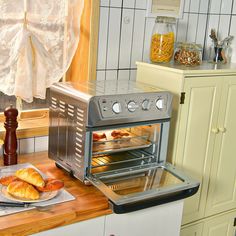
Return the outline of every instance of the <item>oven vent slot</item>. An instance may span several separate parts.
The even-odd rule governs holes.
[[[65,113],[66,107],[66,105],[64,101],[59,100],[59,108],[60,112]]]
[[[84,133],[85,133],[83,128],[84,126],[84,111],[78,108],[76,110],[73,105],[73,108],[72,105],[68,105],[68,113],[70,112],[72,117],[72,113],[76,122],[75,133],[75,166],[79,169],[80,169],[83,162],[83,147]],[[73,114],[72,112],[73,109]]]
[[[73,117],[74,117],[74,112],[75,114],[74,107],[74,106],[70,104],[68,104],[67,110],[68,116]]]
[[[51,100],[51,106],[53,109],[57,109],[58,107],[57,102],[58,102],[56,98],[54,97],[52,97]]]

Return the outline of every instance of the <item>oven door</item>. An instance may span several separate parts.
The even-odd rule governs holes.
[[[175,167],[168,163],[161,163],[159,164],[152,164],[133,168],[124,172],[120,172],[106,173],[94,174],[87,177],[89,181],[101,191],[108,198],[114,213],[121,214],[149,207],[166,203],[177,200],[183,199],[196,193],[199,187],[199,183],[175,168]]]

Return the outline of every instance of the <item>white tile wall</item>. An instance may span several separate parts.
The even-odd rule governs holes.
[[[125,9],[123,10],[122,19],[122,24],[121,29],[122,27],[121,36],[120,46],[119,61],[119,68],[130,68],[132,47],[133,39],[134,19],[134,9]]]
[[[236,18],[235,14],[232,18],[230,32],[231,35],[236,35]],[[234,39],[232,45],[232,61],[236,62],[234,61],[236,61],[236,52],[235,54],[236,50],[236,39]],[[233,25],[234,27],[231,26]]]
[[[33,153],[35,150],[35,138],[28,138],[26,139],[20,139],[19,142],[19,150],[20,154],[31,153]]]
[[[147,0],[100,0],[100,20],[97,69],[97,79],[102,80],[106,79],[110,80],[125,79],[136,80],[136,61],[144,61],[149,62],[149,51],[150,39],[155,19],[146,17],[146,12]],[[196,42],[202,44],[204,49],[204,57],[207,58],[209,45],[211,45],[211,41],[208,36],[212,27],[217,30],[219,38],[223,38],[230,34],[236,37],[236,5],[236,0],[185,0],[184,11],[183,18],[178,20],[177,25],[177,41],[185,41]],[[20,154],[41,151],[46,151],[48,148],[48,136],[43,137],[37,137],[29,139],[20,139],[18,145],[18,150]],[[236,63],[236,38],[232,42],[230,50],[232,55],[232,61]]]
[[[120,79],[125,77],[127,79],[135,79],[136,73],[136,61],[144,61],[149,62],[149,51],[150,39],[155,19],[146,17],[147,0],[100,0],[100,27],[98,51],[97,79],[101,80],[106,79]],[[208,54],[208,50],[211,44],[211,40],[209,39],[210,29],[215,28],[218,33],[218,37],[222,39],[230,34],[236,37],[236,5],[236,0],[185,0],[183,19],[179,19],[177,23],[177,41],[186,41],[200,43],[204,49],[204,59],[207,59]],[[232,52],[232,61],[236,63],[236,38],[232,42],[231,50]]]
[[[48,136],[42,136],[40,137],[35,137],[23,139],[18,139],[18,153],[21,154],[31,153],[35,152],[46,151],[48,150]]]
[[[233,12],[231,13],[236,14],[236,1],[234,0],[233,7]]]
[[[35,137],[35,152],[45,151],[48,150],[48,136],[45,136],[41,137]]]

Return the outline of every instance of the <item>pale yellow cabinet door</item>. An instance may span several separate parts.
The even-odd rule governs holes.
[[[212,218],[214,219],[209,220],[204,223],[203,236],[235,236],[236,234],[234,223],[235,222],[236,212],[234,212],[232,213],[226,214],[218,217]]]
[[[236,208],[236,77],[230,76],[224,78],[224,84],[222,90],[222,97],[219,114],[218,122],[217,126],[220,132],[218,134],[215,142],[214,153],[214,160],[212,163],[212,168],[210,176],[209,191],[206,210],[206,215],[210,215],[214,214],[231,209]]]
[[[203,77],[197,78],[185,78],[184,92],[186,93],[185,103],[181,105],[180,124],[178,134],[176,163],[174,163],[188,173],[194,178],[200,181],[200,188],[197,194],[185,200],[183,222],[181,223],[185,224],[198,219],[204,216],[204,211],[206,200],[207,188],[208,184],[211,161],[213,150],[215,136],[217,135],[218,130],[216,129],[218,112],[219,110],[221,87],[221,79],[211,77],[209,78]]]
[[[182,229],[181,230],[180,236],[204,236],[202,235],[203,227],[203,223],[200,223],[186,227]]]

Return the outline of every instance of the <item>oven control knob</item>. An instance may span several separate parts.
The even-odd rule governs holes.
[[[151,105],[151,102],[147,99],[145,99],[142,103],[142,109],[145,110],[149,110]]]
[[[164,107],[164,99],[160,98],[156,101],[156,105],[157,109],[162,110]]]
[[[122,109],[121,108],[121,104],[119,102],[115,102],[112,107],[113,112],[117,114],[121,113]]]
[[[132,112],[134,112],[138,107],[138,106],[134,101],[130,101],[127,106],[129,111]]]

